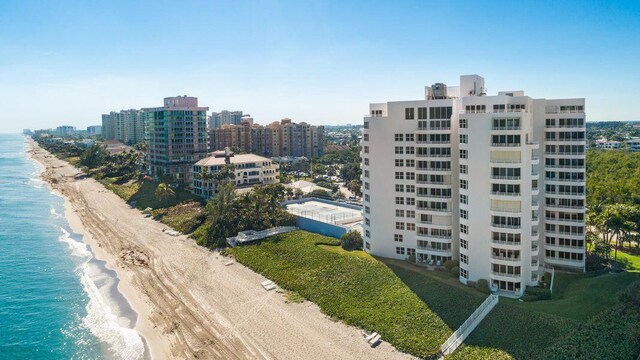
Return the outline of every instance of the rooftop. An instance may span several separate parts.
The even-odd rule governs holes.
[[[287,211],[292,214],[331,224],[336,224],[348,227],[356,225],[362,222],[362,215],[361,208],[352,205],[342,204],[332,201],[307,200],[302,202],[294,203],[290,203],[285,205]]]
[[[270,159],[258,155],[252,154],[241,154],[239,155],[235,155],[230,157],[229,159],[232,164],[253,163],[258,162],[272,161]],[[225,157],[217,157],[211,156],[201,160],[196,163],[197,166],[206,166],[225,165]]]

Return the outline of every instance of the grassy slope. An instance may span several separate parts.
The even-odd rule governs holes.
[[[326,246],[315,246],[320,243],[337,245],[337,240],[301,231],[271,237],[255,245],[238,247],[228,250],[240,262],[271,279],[284,288],[296,292],[319,305],[323,312],[346,323],[380,333],[385,341],[390,342],[400,350],[422,357],[436,356],[440,346],[446,339],[484,299],[483,294],[466,292],[424,275],[399,267],[389,267],[362,252],[346,253],[337,249],[327,250]]]

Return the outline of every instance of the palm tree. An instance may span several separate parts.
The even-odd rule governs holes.
[[[156,198],[160,201],[164,202],[170,199],[175,198],[176,195],[173,189],[172,189],[165,183],[160,183],[156,189],[155,194]]]

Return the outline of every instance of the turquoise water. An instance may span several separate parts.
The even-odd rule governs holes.
[[[25,139],[20,135],[0,135],[0,359],[68,359],[141,358],[144,351],[142,339],[131,328],[135,323],[136,316],[116,290],[117,280],[114,273],[106,269],[103,262],[97,261],[79,236],[71,231],[65,218],[62,198],[52,193],[49,187],[38,178],[39,167],[27,157]]]

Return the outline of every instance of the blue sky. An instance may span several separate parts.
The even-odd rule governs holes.
[[[441,82],[457,85],[458,75],[476,73],[485,77],[489,93],[519,89],[534,97],[586,97],[589,120],[617,120],[640,119],[637,102],[640,97],[640,1],[381,1],[127,1],[1,0],[0,11],[0,133],[68,124],[80,127],[100,123],[100,114],[114,110],[162,105],[162,97],[185,94],[199,97],[201,104],[213,110],[242,110],[253,115],[257,123],[266,123],[286,117],[315,124],[360,123],[371,102],[420,99],[424,85]]]

